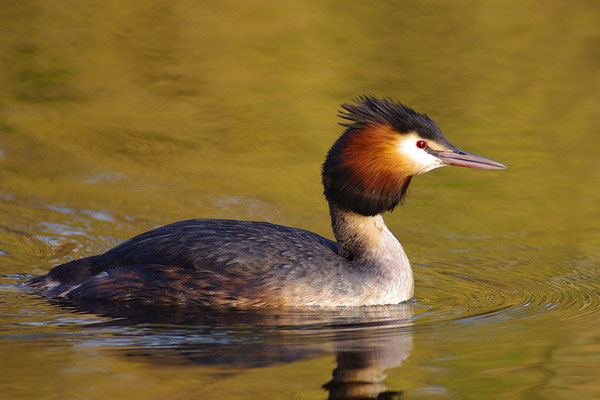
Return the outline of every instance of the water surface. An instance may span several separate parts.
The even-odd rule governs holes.
[[[136,2],[7,2],[0,13],[0,339],[1,396],[8,398],[157,398],[373,398],[455,399],[595,399],[600,397],[600,309],[599,157],[600,101],[600,7],[595,2],[551,3],[542,7],[515,2],[388,2],[357,4],[337,1],[268,3],[164,1]],[[54,304],[18,289],[17,284],[66,261],[101,252],[138,233],[175,220],[203,217],[263,220],[307,229],[331,238],[327,209],[320,184],[320,165],[328,148],[341,132],[336,115],[339,105],[363,93],[393,97],[431,116],[457,147],[499,160],[510,167],[503,172],[445,168],[414,179],[405,205],[385,217],[388,225],[404,245],[416,273],[416,298],[409,304],[333,311],[197,309],[193,310],[115,309],[102,304]]]

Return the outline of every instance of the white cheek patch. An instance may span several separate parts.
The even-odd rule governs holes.
[[[400,140],[398,150],[402,157],[409,160],[415,166],[417,174],[421,174],[446,165],[446,164],[436,157],[430,154],[424,149],[418,148],[416,142],[423,139],[414,134],[408,134]]]

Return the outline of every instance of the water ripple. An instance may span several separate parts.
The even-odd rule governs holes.
[[[596,270],[582,270],[572,267],[550,276],[545,276],[527,269],[493,270],[482,268],[476,271],[447,272],[458,268],[447,266],[422,266],[428,268],[424,278],[417,277],[417,308],[415,309],[417,325],[424,326],[450,322],[455,323],[495,322],[535,318],[550,313],[557,314],[551,320],[563,323],[576,324],[579,320],[583,325],[592,315],[600,314],[600,272]]]

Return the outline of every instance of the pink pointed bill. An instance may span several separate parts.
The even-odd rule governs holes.
[[[454,151],[436,151],[435,155],[445,163],[451,165],[472,168],[489,169],[505,169],[508,167],[503,164],[494,160],[458,149]]]

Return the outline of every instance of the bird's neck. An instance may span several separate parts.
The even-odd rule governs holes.
[[[387,227],[381,214],[373,216],[365,216],[340,208],[334,204],[330,204],[330,211],[333,231],[337,241],[339,254],[345,258],[352,260],[358,260],[372,258],[375,252],[380,254],[402,250],[402,246]]]
[[[412,270],[408,259],[401,244],[387,227],[381,214],[373,216],[366,216],[342,209],[334,204],[330,204],[330,212],[332,220],[332,227],[337,241],[339,254],[343,257],[355,262],[359,265],[364,266],[379,277],[388,281],[396,292],[395,296],[406,297],[402,301],[406,300],[412,297],[414,285]]]

